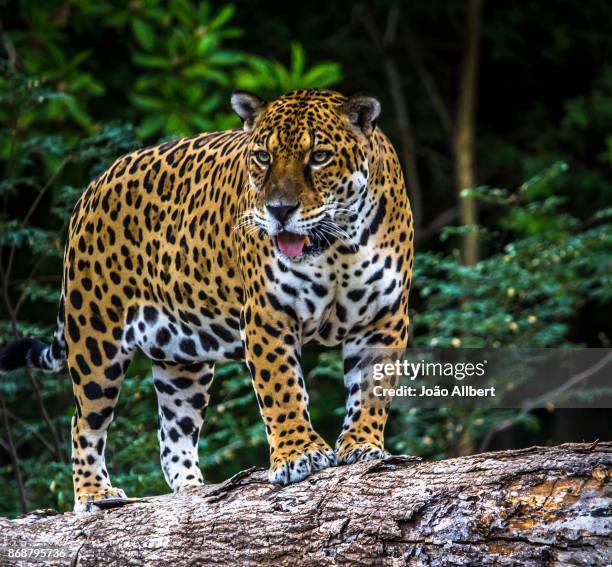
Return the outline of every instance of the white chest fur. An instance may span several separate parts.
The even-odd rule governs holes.
[[[271,284],[271,289],[281,302],[291,306],[301,322],[304,342],[314,341],[327,345],[339,344],[356,327],[365,325],[377,315],[381,309],[394,303],[400,292],[401,275],[397,270],[397,264],[390,253],[377,249],[375,242],[357,247],[356,252],[342,254],[334,247],[318,258],[300,263],[280,262],[274,272],[275,283]]]

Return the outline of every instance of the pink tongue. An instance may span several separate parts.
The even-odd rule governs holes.
[[[288,256],[301,256],[305,241],[305,236],[284,231],[279,233],[276,238],[278,246],[282,253]]]

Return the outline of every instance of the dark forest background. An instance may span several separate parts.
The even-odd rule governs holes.
[[[347,94],[368,93],[380,98],[383,110],[379,126],[391,137],[402,161],[417,223],[411,341],[414,346],[463,347],[609,347],[611,335],[612,97],[612,3],[606,0],[510,1],[499,0],[278,2],[36,0],[0,1],[0,343],[22,334],[51,338],[61,281],[61,258],[67,222],[74,203],[89,181],[115,158],[136,147],[201,131],[240,127],[228,104],[232,90],[243,87],[270,99],[296,87],[333,87]],[[40,507],[71,508],[69,427],[72,406],[70,382],[65,374],[44,375],[21,371],[0,377],[0,515],[12,515]],[[386,433],[391,451],[438,458],[500,448],[610,438],[608,410],[559,410],[551,398],[546,410],[505,410],[427,409],[395,410]],[[267,466],[267,445],[248,377],[240,363],[218,367],[214,394],[200,445],[201,464],[209,481],[219,481],[250,465]],[[156,402],[147,360],[137,359],[126,379],[110,436],[107,459],[114,482],[132,496],[167,492],[158,461]],[[318,430],[332,443],[341,425],[344,397],[338,352],[310,350],[305,355],[313,419]],[[602,395],[584,384],[583,395]]]

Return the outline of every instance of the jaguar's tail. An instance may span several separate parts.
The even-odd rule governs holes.
[[[63,367],[66,356],[66,346],[64,338],[63,307],[62,299],[55,334],[50,346],[36,339],[27,337],[17,339],[0,349],[0,372],[13,370],[25,366],[47,372],[57,372]]]

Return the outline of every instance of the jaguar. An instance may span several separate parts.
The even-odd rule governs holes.
[[[0,369],[7,371],[23,366],[56,373],[67,363],[76,407],[72,422],[72,464],[76,511],[92,511],[102,499],[125,499],[125,492],[111,484],[105,461],[106,440],[126,370],[137,349],[150,358],[158,405],[158,435],[163,473],[172,491],[184,490],[204,482],[198,462],[198,443],[216,363],[244,358],[249,369],[270,451],[269,481],[282,485],[296,482],[326,467],[385,457],[384,432],[390,403],[366,404],[362,375],[364,354],[378,348],[404,349],[408,338],[408,300],[413,264],[413,223],[402,171],[394,147],[376,124],[382,106],[373,96],[349,96],[323,89],[301,89],[267,102],[250,92],[234,92],[230,103],[244,124],[241,129],[201,134],[138,150],[122,157],[90,183],[76,204],[70,223],[64,258],[63,283],[56,330],[50,346],[32,337],[22,337],[0,351]],[[303,345],[341,346],[347,411],[334,449],[315,430],[310,419],[307,390],[300,360]]]

